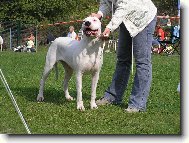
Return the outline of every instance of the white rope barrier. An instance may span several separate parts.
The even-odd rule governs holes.
[[[134,73],[134,51],[133,47],[134,49],[133,44],[133,37],[132,40],[132,63],[131,67],[132,65],[131,70],[132,76]]]
[[[7,82],[1,69],[0,70],[0,77],[7,91],[7,92],[9,95],[16,110],[19,116],[20,117],[23,124],[28,134],[32,134],[31,133],[25,120],[20,110],[14,97],[11,90],[10,89],[10,88]]]

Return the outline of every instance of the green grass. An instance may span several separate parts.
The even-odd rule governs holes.
[[[153,55],[153,80],[147,108],[147,112],[131,114],[124,112],[132,85],[132,76],[130,79],[128,89],[125,93],[123,105],[119,106],[111,105],[105,106],[101,106],[96,110],[90,110],[90,85],[91,79],[89,75],[86,75],[83,80],[83,97],[86,110],[85,112],[80,112],[76,110],[76,101],[69,102],[65,100],[64,93],[62,87],[62,81],[64,74],[63,68],[59,64],[59,78],[56,82],[54,72],[51,73],[46,83],[44,95],[45,97],[45,102],[41,103],[36,103],[36,97],[38,93],[39,84],[45,61],[46,50],[42,49],[37,53],[24,53],[4,52],[0,53],[0,67],[3,71],[11,89],[24,116],[33,134],[174,134],[176,135],[181,134],[180,100],[180,96],[176,91],[178,83],[180,79],[180,56],[167,56]],[[7,93],[1,82],[0,83],[0,133],[15,134],[26,134],[25,129],[18,115],[15,110]],[[101,97],[110,83],[115,66],[116,55],[113,53],[104,54],[104,63],[100,75],[97,91],[97,99]],[[72,77],[69,88],[71,95],[76,98],[76,94],[75,77]]]

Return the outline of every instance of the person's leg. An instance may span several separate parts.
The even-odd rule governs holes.
[[[136,70],[133,87],[132,90],[128,104],[128,109],[130,108],[134,108],[140,110],[140,111],[144,111],[146,110],[146,106],[147,100],[149,94],[151,83],[152,77],[152,73],[151,54],[151,49],[153,37],[152,35],[154,32],[155,27],[156,23],[156,17],[148,26],[135,37],[133,39],[133,48],[136,65]]]
[[[112,81],[110,85],[106,91],[104,97],[97,101],[97,104],[100,105],[107,104],[104,102],[104,98],[110,100],[106,102],[110,102],[114,101],[116,103],[120,103],[122,100],[123,95],[127,85],[129,78],[131,66],[132,57],[132,39],[128,31],[123,23],[120,26],[119,37],[117,53],[117,62],[115,71],[113,76]]]

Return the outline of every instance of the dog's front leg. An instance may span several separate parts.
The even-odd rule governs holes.
[[[90,106],[91,104],[91,109],[94,109],[98,108],[95,101],[96,97],[96,90],[99,77],[99,71],[95,72],[92,74],[92,78],[91,93],[91,101]]]
[[[71,78],[73,71],[67,64],[63,63],[62,63],[65,69],[65,74],[63,84],[65,95],[66,99],[69,100],[73,100],[73,98],[74,97],[70,96],[68,89],[68,83]]]
[[[85,109],[83,104],[82,95],[82,74],[79,70],[77,73],[76,71],[76,80],[77,94],[77,109],[81,111],[84,111]]]

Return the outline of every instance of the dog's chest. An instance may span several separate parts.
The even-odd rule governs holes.
[[[83,71],[95,71],[100,69],[102,64],[103,56],[103,52],[101,48],[97,49],[99,50],[90,51],[86,49],[83,51],[79,59],[80,60],[79,64],[80,63],[82,70]]]

